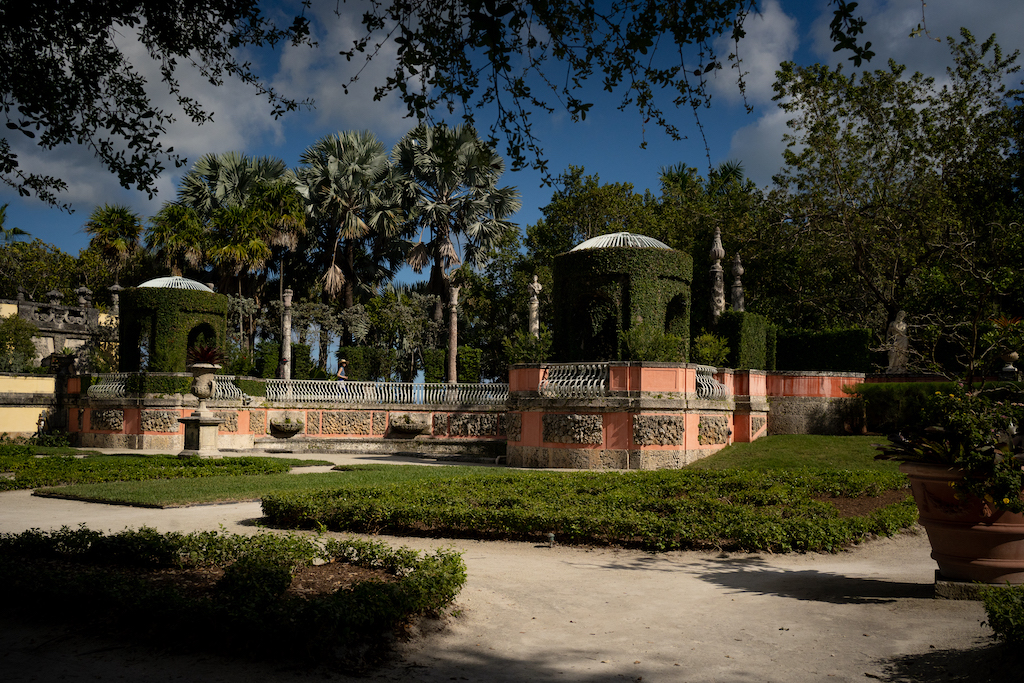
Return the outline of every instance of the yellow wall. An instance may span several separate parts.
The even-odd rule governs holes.
[[[53,394],[55,390],[55,377],[51,376],[0,376],[0,394],[15,393]]]
[[[16,304],[8,304],[0,303],[0,316],[5,318],[18,313],[18,308]]]
[[[38,417],[47,410],[45,406],[17,407],[5,406],[0,408],[0,433],[17,434],[34,434],[38,429]]]

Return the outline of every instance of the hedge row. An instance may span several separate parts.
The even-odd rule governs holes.
[[[415,615],[439,612],[452,603],[466,580],[465,566],[459,554],[445,550],[426,556],[407,549],[394,550],[380,543],[331,539],[323,541],[291,535],[263,534],[244,536],[214,532],[164,533],[145,528],[107,536],[85,528],[63,529],[53,532],[31,531],[0,536],[0,583],[6,590],[5,606],[57,619],[91,623],[101,619],[132,638],[257,656],[325,660],[355,672],[381,660],[399,629]],[[349,563],[377,569],[391,578],[357,583],[332,593],[310,596],[286,594],[295,569],[316,563]],[[221,567],[225,574],[206,592],[177,581],[160,581],[159,570]]]

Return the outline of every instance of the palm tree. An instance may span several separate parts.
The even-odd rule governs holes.
[[[420,125],[401,139],[392,152],[392,161],[405,177],[404,192],[410,210],[409,227],[420,232],[419,239],[410,251],[408,263],[418,272],[430,264],[430,290],[439,296],[434,319],[440,322],[443,304],[457,305],[457,288],[453,287],[451,273],[464,259],[473,266],[483,266],[488,251],[494,248],[511,224],[507,219],[521,207],[518,191],[513,187],[498,188],[497,183],[504,170],[504,160],[482,141],[471,126],[449,127],[443,124],[435,127]],[[449,328],[448,381],[455,382],[455,357],[457,346],[457,329]]]
[[[207,228],[193,209],[179,204],[169,203],[164,205],[152,219],[146,232],[145,243],[146,250],[158,256],[173,275],[182,276],[186,266],[197,269],[204,265],[208,239]]]
[[[268,183],[284,178],[287,168],[283,160],[271,157],[249,157],[238,152],[229,152],[220,154],[209,154],[202,157],[182,179],[178,194],[178,203],[193,208],[202,220],[209,220],[216,209],[234,206],[246,206],[259,189]]]
[[[0,236],[3,242],[8,244],[13,242],[20,238],[29,236],[29,233],[17,227],[5,228],[6,218],[6,211],[9,205],[5,203],[0,208]]]
[[[85,226],[85,231],[91,235],[90,246],[96,247],[114,271],[115,284],[119,284],[119,273],[127,261],[138,252],[140,238],[143,228],[141,216],[126,206],[105,204],[93,211]]]
[[[358,241],[373,237],[379,242],[387,242],[398,234],[402,216],[396,194],[396,180],[383,144],[369,131],[357,132],[340,132],[321,139],[303,153],[300,167],[293,172],[294,184],[305,201],[307,217],[318,234],[320,258],[326,263],[322,278],[322,288],[327,295],[335,298],[343,291],[345,308],[354,306],[354,293],[359,281],[356,264]]]

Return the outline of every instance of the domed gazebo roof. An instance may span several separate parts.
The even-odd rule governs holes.
[[[214,292],[209,287],[199,282],[179,276],[170,276],[153,279],[139,285],[140,288],[157,288],[174,289],[195,290],[209,292]]]
[[[626,232],[619,232],[597,236],[586,240],[569,251],[573,252],[588,249],[595,249],[613,247],[626,247],[660,249],[671,250],[669,246],[658,240],[647,236]]]

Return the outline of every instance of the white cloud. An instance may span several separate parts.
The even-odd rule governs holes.
[[[736,130],[732,137],[728,159],[737,159],[742,162],[745,175],[756,183],[758,187],[764,188],[772,184],[772,176],[780,171],[783,165],[782,154],[786,144],[782,140],[787,129],[786,122],[788,115],[782,110],[777,108],[767,112],[754,123]]]
[[[796,31],[797,21],[785,13],[777,0],[767,0],[762,7],[761,13],[747,16],[743,26],[746,35],[737,46],[724,36],[715,41],[715,50],[724,57],[736,50],[746,85],[746,98],[749,103],[770,103],[773,93],[772,87],[779,64],[792,58],[799,43]],[[741,102],[741,95],[735,83],[736,70],[731,68],[719,73],[712,83],[714,95],[731,104]]]

